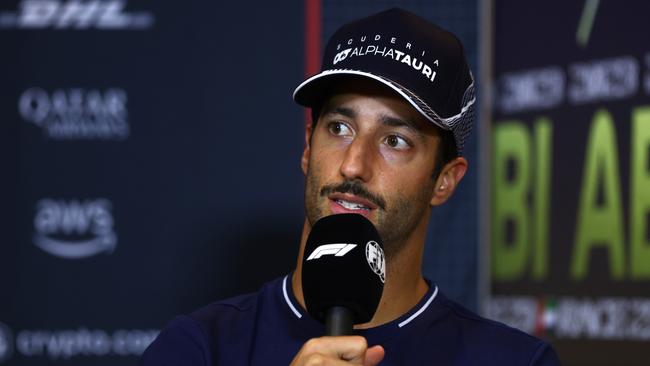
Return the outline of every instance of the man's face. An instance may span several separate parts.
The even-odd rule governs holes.
[[[305,204],[308,221],[312,225],[320,218],[331,214],[344,213],[360,213],[374,223],[383,239],[387,257],[397,253],[418,225],[425,225],[428,220],[428,212],[433,195],[435,182],[432,178],[439,138],[436,128],[422,118],[418,112],[393,92],[370,81],[343,84],[323,105],[320,116],[304,154],[302,166],[306,176]]]

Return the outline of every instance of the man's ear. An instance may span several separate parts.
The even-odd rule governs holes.
[[[458,184],[460,183],[468,168],[468,163],[466,159],[462,157],[457,157],[444,165],[442,170],[436,181],[430,203],[433,207],[439,205],[445,202],[450,198]]]
[[[312,127],[313,123],[311,122],[307,122],[305,128],[305,145],[301,160],[301,167],[304,174],[306,175],[308,170],[310,153],[310,147],[312,131]]]

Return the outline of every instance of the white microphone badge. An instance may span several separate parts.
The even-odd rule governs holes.
[[[370,267],[379,277],[383,284],[385,281],[385,258],[383,250],[376,241],[369,241],[366,245],[365,251],[367,261]]]

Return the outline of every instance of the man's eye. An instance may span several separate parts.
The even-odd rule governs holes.
[[[348,126],[341,122],[332,122],[328,124],[328,129],[333,135],[340,136],[349,136],[352,134],[350,129]]]
[[[404,150],[409,148],[410,144],[403,138],[399,136],[395,135],[391,135],[387,137],[386,136],[385,143],[392,148],[399,150]]]

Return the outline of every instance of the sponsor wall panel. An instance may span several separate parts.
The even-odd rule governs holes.
[[[491,202],[492,299],[488,303],[488,315],[553,341],[565,365],[645,365],[650,357],[650,269],[649,173],[650,129],[650,50],[644,37],[650,32],[645,16],[650,10],[646,2],[634,1],[623,4],[605,1],[525,3],[507,1],[494,3],[494,70],[495,92],[492,121]]]
[[[0,248],[0,364],[20,365],[43,364],[136,364],[137,357],[169,319],[220,298],[255,289],[264,281],[285,273],[294,264],[302,220],[302,175],[299,166],[303,137],[300,108],[291,102],[291,92],[302,78],[302,1],[281,6],[264,2],[210,4],[110,1],[26,1],[7,1],[0,6],[0,42],[3,46],[0,104],[2,167],[2,236]]]

